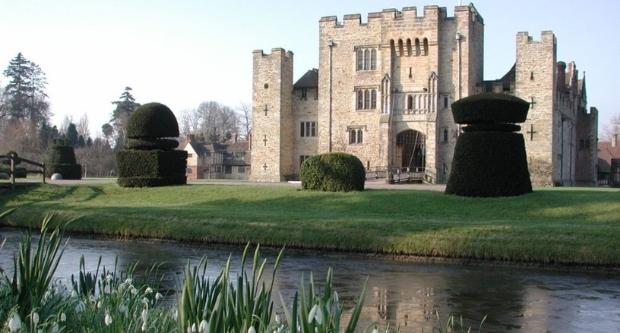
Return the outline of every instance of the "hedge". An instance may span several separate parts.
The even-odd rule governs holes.
[[[119,176],[118,183],[121,186],[131,187],[158,186],[181,184],[186,184],[186,166],[187,152],[178,150],[167,151],[159,150],[124,150],[117,153],[117,160]]]
[[[302,188],[306,190],[314,190],[335,192],[364,191],[365,171],[363,164],[356,156],[344,153],[329,153],[314,156],[308,159],[302,164],[300,172],[300,177],[302,184]]]
[[[462,124],[477,124],[500,123],[521,123],[526,120],[529,107],[529,103],[517,97],[511,95],[500,93],[481,93],[483,94],[474,95],[464,98],[452,103],[452,111],[455,123]]]
[[[73,147],[64,145],[58,145],[54,144],[56,145],[52,145],[49,151],[47,160],[46,164],[50,165],[57,164],[76,164],[76,159]]]
[[[528,169],[523,136],[519,133],[499,132],[493,132],[489,139],[489,132],[466,132],[459,136],[455,149],[451,171],[445,192],[451,194],[479,197],[512,196],[532,192],[532,188]]]
[[[154,138],[179,137],[179,129],[177,120],[172,111],[165,105],[158,103],[148,103],[139,107],[136,111],[132,113],[127,125],[127,134],[128,138],[140,139],[141,138]]]
[[[82,168],[80,164],[55,164],[46,166],[46,171],[48,178],[55,173],[61,174],[63,179],[78,180],[82,178]]]

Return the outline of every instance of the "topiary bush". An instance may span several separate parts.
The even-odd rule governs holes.
[[[365,169],[361,161],[354,155],[343,153],[329,153],[314,156],[308,159],[302,164],[300,172],[300,177],[302,184],[302,188],[306,190],[313,190],[335,192],[363,191],[366,174]]]
[[[128,122],[127,131],[128,139],[125,149],[117,153],[117,161],[119,177],[118,184],[123,187],[150,187],[186,184],[187,151],[174,150],[178,145],[177,141],[170,138],[179,136],[178,124],[176,118],[170,109],[161,103],[149,103],[141,106],[133,113]]]
[[[521,133],[514,133],[521,128],[513,122],[523,122],[526,118],[529,104],[521,99],[503,94],[487,93],[465,98],[451,104],[455,122],[462,124],[469,124],[457,140],[452,164],[452,168],[446,188],[445,193],[465,196],[480,197],[514,196],[532,192],[531,182],[527,162],[524,139]]]
[[[82,178],[82,169],[80,164],[77,164],[74,149],[72,146],[68,145],[65,140],[55,140],[51,147],[49,149],[46,164],[46,176],[50,178],[52,174],[57,173],[61,174],[64,179],[78,180]]]

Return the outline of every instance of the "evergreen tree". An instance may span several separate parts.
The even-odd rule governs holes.
[[[91,137],[88,137],[87,142],[86,140],[86,145],[87,147],[91,147],[93,145],[93,141]]]
[[[70,146],[74,147],[78,146],[79,140],[78,134],[75,123],[70,123],[68,127],[66,132],[66,136],[67,144]]]
[[[115,149],[121,149],[124,145],[126,141],[126,128],[130,115],[141,105],[135,102],[135,99],[131,93],[131,88],[127,86],[119,98],[119,100],[112,102],[116,107],[113,112],[111,122],[115,132]]]
[[[36,125],[41,125],[49,119],[49,106],[45,89],[47,84],[45,74],[39,65],[26,59],[21,52],[16,57],[11,60],[7,68],[3,73],[10,80],[3,91],[3,102],[2,113],[0,116],[11,119],[27,119]]]
[[[80,135],[78,137],[77,147],[82,148],[84,148],[86,146],[86,142],[84,138],[84,136]]]

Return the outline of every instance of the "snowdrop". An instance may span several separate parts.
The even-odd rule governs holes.
[[[146,294],[151,294],[153,291],[154,290],[150,287],[147,287],[145,291]]]
[[[60,315],[60,322],[65,322],[66,320],[66,315],[63,311]]]
[[[157,292],[155,296],[155,300],[159,301],[160,300],[164,297],[163,296],[161,293]]]
[[[252,326],[250,326],[249,330],[248,328],[248,333],[256,333],[256,331],[254,327]]]
[[[202,320],[200,323],[199,328],[199,333],[208,333],[208,322],[206,320]]]
[[[312,323],[313,319],[314,320],[320,325],[322,324],[323,316],[321,308],[316,304],[315,304],[310,311],[309,315],[308,316],[308,323]]]
[[[112,318],[110,314],[106,310],[104,321],[105,325],[108,326],[111,324],[112,324]]]
[[[22,325],[20,316],[16,313],[14,313],[10,318],[8,322],[8,326],[9,330],[11,333],[16,332],[21,329]]]
[[[40,317],[39,319],[39,314],[37,312],[33,312],[31,315],[31,317],[32,321],[35,326],[39,323]]]

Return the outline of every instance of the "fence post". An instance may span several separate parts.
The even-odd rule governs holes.
[[[14,190],[15,186],[15,162],[13,158],[11,156],[10,158],[10,173],[11,189]]]

